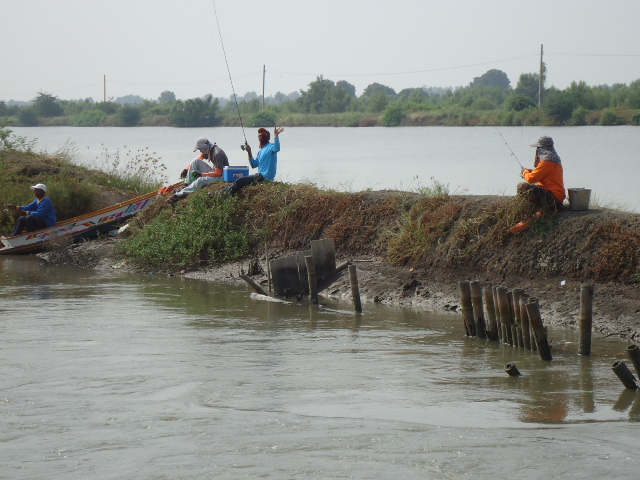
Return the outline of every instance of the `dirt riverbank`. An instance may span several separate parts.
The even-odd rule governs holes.
[[[552,231],[543,235],[530,231],[506,237],[499,248],[479,251],[472,261],[450,261],[451,252],[442,251],[416,266],[408,265],[401,267],[391,265],[382,257],[367,253],[366,247],[349,252],[337,251],[337,263],[352,261],[357,267],[361,297],[365,310],[367,303],[377,302],[391,306],[427,311],[459,311],[458,281],[477,280],[483,285],[489,284],[524,289],[528,295],[539,297],[544,323],[576,327],[579,314],[579,292],[581,285],[590,284],[595,286],[593,313],[595,336],[617,336],[640,342],[640,287],[637,263],[637,233],[640,229],[640,214],[595,208],[584,212],[563,211],[557,217]],[[74,265],[88,268],[137,270],[117,252],[117,238],[112,237],[76,245],[41,254],[48,262]],[[245,284],[239,275],[241,270],[253,272],[252,279],[262,285],[267,285],[265,255],[250,260],[263,268],[250,269],[249,260],[194,271],[171,273],[201,280]],[[493,202],[509,201],[509,197],[463,197],[465,212],[462,216],[471,217]],[[348,275],[345,271],[322,291],[321,295],[349,299],[351,294]],[[608,266],[624,273],[613,280],[605,271]],[[611,263],[624,261],[632,266],[626,269]],[[281,257],[291,252],[281,251],[276,254]],[[148,268],[139,273],[151,273]]]

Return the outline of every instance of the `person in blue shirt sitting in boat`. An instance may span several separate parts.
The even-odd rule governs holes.
[[[16,210],[20,213],[26,213],[26,215],[19,216],[13,229],[12,236],[20,235],[26,229],[27,233],[54,226],[57,221],[53,204],[50,198],[46,196],[47,186],[41,183],[30,187],[34,192],[36,199],[28,205],[24,206],[18,206],[5,203],[5,207]]]
[[[246,141],[244,147],[247,152],[249,158],[249,162],[252,168],[258,168],[258,173],[239,178],[230,186],[223,190],[232,194],[236,194],[243,188],[248,185],[256,184],[268,181],[273,181],[276,175],[277,165],[277,154],[280,150],[279,134],[283,132],[285,128],[279,127],[274,127],[274,142],[270,144],[270,134],[268,130],[264,128],[258,129],[258,137],[260,145],[260,149],[256,157],[253,157],[251,148]]]

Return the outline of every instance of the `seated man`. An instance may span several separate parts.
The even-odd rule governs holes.
[[[5,207],[16,210],[21,213],[25,211],[26,215],[19,216],[13,229],[12,236],[20,235],[26,229],[27,233],[54,226],[57,221],[55,211],[51,199],[46,196],[46,185],[42,184],[38,184],[30,187],[34,192],[36,199],[28,205],[24,206],[18,206],[10,204],[5,204]]]
[[[251,147],[245,142],[245,149],[248,155],[250,164],[252,168],[258,168],[258,173],[239,178],[231,185],[223,190],[232,194],[236,194],[245,186],[274,180],[276,174],[278,157],[277,153],[280,151],[280,143],[279,136],[285,129],[281,127],[274,127],[274,142],[270,143],[270,132],[264,128],[258,129],[258,136],[260,147],[259,151],[255,158],[253,157]]]
[[[532,146],[536,147],[536,152],[534,166],[533,170],[522,167],[521,176],[526,182],[520,183],[517,188],[518,193],[526,197],[531,203],[542,208],[547,211],[557,211],[561,209],[566,195],[563,178],[563,170],[560,158],[555,150],[552,138],[547,136],[543,136]]]
[[[198,189],[215,182],[222,181],[223,171],[224,167],[230,165],[226,153],[215,144],[211,144],[205,137],[199,137],[196,142],[196,147],[194,151],[201,151],[200,155],[193,160],[183,171],[181,176],[185,181],[185,188],[179,191],[168,199],[169,203],[173,203]],[[205,162],[205,160],[211,161],[214,169]]]

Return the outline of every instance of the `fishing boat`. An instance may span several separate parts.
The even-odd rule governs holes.
[[[74,241],[94,237],[108,232],[116,228],[129,218],[155,203],[159,199],[165,198],[158,192],[152,192],[112,206],[56,223],[54,226],[32,232],[14,236],[0,236],[0,240],[3,245],[0,249],[0,255],[7,254],[27,253],[42,250],[49,241],[63,237],[71,237]],[[173,188],[179,187],[183,183],[176,183]],[[171,188],[166,186],[164,190],[168,190]]]

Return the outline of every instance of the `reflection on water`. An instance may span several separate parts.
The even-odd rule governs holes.
[[[625,342],[595,338],[591,357],[578,357],[576,331],[550,328],[555,345],[553,362],[542,362],[536,354],[464,336],[462,316],[451,313],[434,315],[367,304],[362,315],[353,314],[349,304],[333,303],[317,308],[304,304],[283,304],[252,300],[247,289],[173,277],[140,277],[127,274],[40,265],[35,257],[0,257],[0,478],[295,478],[416,478],[501,477],[517,463],[519,475],[526,478],[633,478],[638,467],[637,424],[640,419],[640,394],[624,389],[610,367],[625,349]],[[504,373],[504,366],[512,361],[524,375],[514,378]]]

